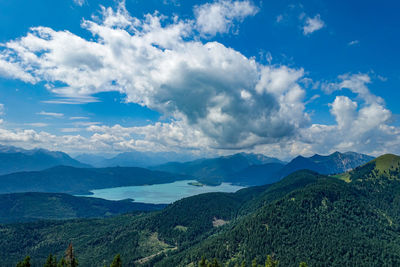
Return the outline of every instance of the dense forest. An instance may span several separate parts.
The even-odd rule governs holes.
[[[43,221],[31,223],[0,225],[0,257],[3,266],[13,266],[27,255],[31,257],[31,266],[43,266],[50,252],[60,259],[69,243],[73,243],[80,266],[110,265],[115,255],[119,254],[124,266],[195,266],[201,263],[213,266],[257,266],[268,261],[268,254],[282,266],[304,266],[305,262],[310,266],[328,265],[333,266],[400,266],[400,189],[399,156],[385,155],[349,172],[334,176],[326,176],[310,171],[299,171],[286,177],[275,184],[243,189],[235,193],[209,193],[180,200],[160,211],[122,215],[104,219],[85,219],[62,221]]]

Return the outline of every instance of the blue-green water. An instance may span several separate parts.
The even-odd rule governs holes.
[[[93,195],[89,196],[111,200],[120,200],[130,198],[137,202],[159,204],[163,203],[167,204],[183,198],[203,193],[214,192],[234,192],[245,187],[223,183],[218,186],[199,186],[189,185],[190,182],[197,182],[192,180],[186,180],[184,181],[177,181],[172,183],[138,186],[131,186],[111,188],[92,190]]]

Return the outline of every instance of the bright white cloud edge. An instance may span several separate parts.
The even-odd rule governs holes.
[[[282,65],[263,65],[218,42],[203,42],[195,33],[212,35],[227,32],[236,18],[242,19],[256,11],[234,14],[222,14],[224,27],[216,26],[213,30],[202,27],[200,11],[195,11],[196,20],[183,21],[176,17],[169,20],[159,15],[147,15],[142,19],[130,17],[122,2],[117,10],[102,8],[103,20],[99,22],[85,20],[82,25],[97,38],[89,41],[67,31],[57,31],[44,27],[34,27],[27,36],[7,43],[0,54],[0,75],[33,83],[40,81],[48,82],[48,89],[57,95],[69,98],[90,98],[92,94],[104,91],[118,91],[127,95],[127,101],[144,105],[174,118],[170,123],[158,123],[141,127],[103,126],[96,123],[86,124],[89,137],[78,135],[57,135],[31,130],[20,130],[0,129],[0,143],[26,146],[39,146],[67,151],[124,151],[128,150],[175,151],[191,151],[195,153],[226,153],[233,151],[250,151],[263,153],[283,158],[298,154],[327,153],[337,150],[351,150],[373,154],[378,154],[387,151],[400,151],[399,129],[390,125],[391,112],[386,109],[382,99],[371,94],[366,85],[371,82],[366,74],[342,75],[336,83],[325,84],[325,92],[349,89],[358,95],[359,99],[353,100],[346,96],[337,96],[330,106],[331,113],[336,119],[336,125],[311,124],[310,114],[305,112],[305,91],[300,82],[305,77],[303,69],[295,69]],[[318,15],[312,19],[308,17],[304,31],[308,34],[322,28],[324,24]],[[219,1],[195,8],[198,10],[228,3],[242,4],[247,2]],[[67,85],[61,88],[54,87],[54,80]],[[65,128],[63,132],[73,132],[80,128]]]

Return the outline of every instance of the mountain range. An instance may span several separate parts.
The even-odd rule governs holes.
[[[84,164],[72,158],[67,154],[63,152],[55,151],[51,151],[43,149],[37,149],[27,150],[15,147],[9,146],[0,146],[0,174],[7,174],[16,172],[27,171],[35,171],[42,170],[60,165],[65,165],[74,167],[83,168],[90,167],[90,165]]]
[[[298,170],[305,169],[328,175],[347,171],[366,163],[375,158],[370,156],[353,152],[339,153],[341,152],[335,152],[329,155],[325,156],[317,154],[309,158],[298,156],[288,163],[279,160],[279,159],[267,157],[263,155],[241,153],[223,157],[208,159],[202,159],[189,162],[179,163],[173,162],[158,166],[153,167],[151,169],[189,175],[206,184],[218,184],[222,182],[227,182],[250,186],[273,183],[290,174]]]
[[[374,157],[358,153],[352,152],[341,153],[339,152],[335,152],[327,156],[324,156],[316,154],[313,156],[308,158],[301,156],[296,157],[283,168],[279,173],[282,178],[297,170],[306,169],[314,171],[319,173],[328,175],[346,172],[354,168],[364,164],[374,159]]]
[[[195,159],[194,156],[190,154],[180,154],[173,152],[150,152],[132,151],[122,153],[110,158],[95,154],[82,154],[75,157],[75,159],[83,163],[90,165],[94,167],[102,168],[107,167],[142,167],[144,168],[156,165],[164,164],[172,161],[181,162]]]
[[[330,174],[341,173],[370,161],[373,157],[352,152],[342,153],[336,152],[327,156],[315,155],[309,158],[299,156],[287,164],[277,159],[258,154],[241,153],[228,156],[184,162],[173,162],[151,167],[151,170],[137,167],[122,167],[92,168],[71,158],[63,152],[52,152],[40,149],[26,150],[10,147],[3,147],[0,154],[0,165],[10,164],[2,170],[7,173],[13,170],[25,170],[6,174],[0,175],[0,193],[31,192],[52,192],[76,194],[90,194],[89,190],[113,187],[168,183],[181,180],[195,179],[202,183],[210,185],[218,185],[223,182],[247,186],[253,186],[274,183],[289,174],[301,169],[307,169],[323,174]],[[58,164],[64,164],[69,166],[62,166]],[[53,166],[43,170],[47,166]]]
[[[0,176],[0,193],[31,192],[51,192],[90,195],[90,190],[114,187],[127,186],[157,184],[168,183],[180,180],[188,179],[188,177],[182,175],[150,170],[142,168],[132,167],[89,168],[78,168],[67,166],[57,166],[41,171],[19,172]]]
[[[280,266],[299,266],[300,261],[312,266],[400,266],[400,260],[400,157],[393,155],[384,155],[342,174],[328,176],[307,170],[297,171],[272,184],[246,188],[234,193],[209,193],[186,198],[169,205],[164,210],[140,214],[134,213],[103,219],[89,219],[0,225],[0,258],[5,266],[13,264],[27,255],[31,256],[34,264],[45,261],[48,254],[63,255],[65,248],[72,240],[80,265],[93,266],[108,264],[116,253],[120,253],[122,261],[126,266],[195,266],[202,257],[209,259],[216,258],[226,266],[241,265],[243,261],[249,266],[254,259],[259,263],[265,262],[266,255],[274,255]]]
[[[286,164],[278,159],[269,157],[259,154],[238,153],[233,155],[207,159],[200,159],[193,161],[181,163],[177,162],[171,162],[162,165],[151,167],[151,169],[173,173],[177,173],[194,177],[200,181],[209,184],[219,184],[222,182],[229,182],[229,177],[234,174],[242,171],[251,166],[265,164],[274,163],[283,165]]]

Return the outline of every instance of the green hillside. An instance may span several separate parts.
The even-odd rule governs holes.
[[[61,256],[69,242],[73,242],[81,266],[99,266],[110,262],[115,254],[120,253],[126,266],[196,266],[203,255],[208,259],[216,258],[227,266],[234,266],[245,261],[249,267],[254,257],[260,263],[265,261],[267,254],[272,254],[280,262],[280,266],[298,266],[302,260],[311,266],[400,266],[400,186],[398,164],[398,156],[384,155],[346,174],[349,178],[348,182],[309,171],[301,171],[291,174],[275,184],[243,189],[235,193],[214,193],[200,195],[177,201],[161,211],[139,215],[130,214],[106,219],[68,221],[64,222],[40,222],[32,224],[5,225],[0,227],[0,257],[3,266],[14,264],[26,255],[30,255],[34,262],[44,262],[49,252]]]
[[[32,221],[47,219],[69,219],[80,218],[103,217],[107,217],[119,214],[135,211],[150,211],[162,209],[165,205],[160,205],[139,203],[135,203],[129,200],[121,201],[111,201],[97,198],[85,197],[78,197],[66,194],[58,193],[30,193],[24,193],[4,194],[0,195],[0,223],[6,223]]]
[[[363,165],[358,167],[353,170],[343,174],[337,175],[338,178],[348,181],[357,182],[368,180],[380,179],[380,180],[384,179],[399,180],[400,178],[400,157],[392,154],[385,154]]]

